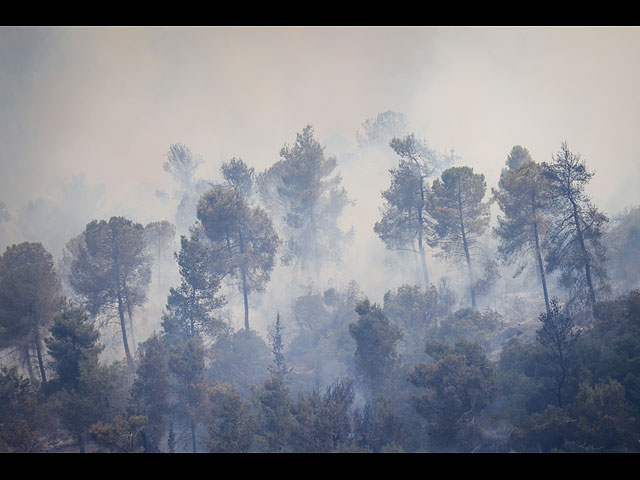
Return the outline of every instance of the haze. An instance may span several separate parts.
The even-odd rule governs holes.
[[[355,205],[346,210],[341,224],[355,229],[357,249],[351,252],[351,275],[376,299],[395,283],[381,283],[386,274],[370,273],[371,261],[385,249],[372,230],[382,203],[380,192],[389,186],[387,171],[396,161],[390,149],[388,158],[358,153],[355,135],[365,121],[386,110],[406,114],[409,130],[441,152],[454,149],[460,161],[486,176],[488,188],[496,185],[510,148],[518,144],[527,147],[536,161],[549,161],[564,140],[596,171],[588,192],[599,207],[610,216],[638,203],[640,100],[639,28],[519,27],[510,28],[272,27],[141,27],[50,28],[6,27],[0,29],[0,124],[1,200],[15,220],[29,207],[49,200],[64,206],[63,211],[41,214],[42,222],[4,223],[0,248],[22,241],[40,241],[58,258],[66,241],[79,233],[89,220],[121,214],[142,223],[172,217],[174,210],[157,192],[171,193],[171,179],[162,168],[170,143],[183,142],[204,160],[198,176],[218,181],[220,163],[237,156],[260,172],[278,160],[280,148],[310,123],[328,155],[337,155],[344,186]]]

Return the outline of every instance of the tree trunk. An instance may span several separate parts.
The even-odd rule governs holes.
[[[196,448],[196,442],[195,427],[195,423],[192,418],[191,420],[190,418],[190,426],[192,445],[192,451],[193,453],[197,453]]]
[[[249,328],[249,313],[248,294],[248,290],[246,270],[246,263],[243,257],[243,262],[241,266],[242,284],[243,293],[244,309],[244,320],[245,328],[248,332]],[[240,252],[244,256],[244,245],[243,236],[241,231],[239,231]]]
[[[425,253],[423,242],[423,232],[424,220],[423,216],[424,200],[424,177],[420,174],[420,183],[421,205],[418,209],[418,219],[419,223],[418,240],[418,245],[420,253],[424,280],[425,286],[425,290],[428,291],[429,287],[429,278],[427,268]]]
[[[559,360],[561,370],[561,374],[558,383],[558,392],[557,390],[558,404],[559,408],[563,408],[562,397],[562,389],[565,381],[566,375],[566,369],[562,347],[558,344]]]
[[[592,309],[596,302],[596,299],[591,277],[590,265],[588,257],[588,253],[585,245],[581,227],[580,226],[578,214],[577,210],[577,206],[572,199],[571,201],[573,208],[573,215],[578,237],[580,247],[582,252],[586,276],[587,283],[589,291],[589,296],[591,303]]]
[[[24,348],[24,353],[25,359],[24,359],[29,377],[32,382],[35,380],[34,373],[31,361],[31,357],[29,348],[28,346]]]
[[[130,304],[128,300],[127,300],[126,304],[127,308],[128,318],[131,337],[132,347],[134,355],[135,355],[136,351],[136,344],[134,336],[134,330],[132,318],[132,312]]]
[[[546,280],[540,247],[538,230],[536,221],[533,222],[534,232],[536,253],[536,257],[539,268],[540,275],[543,291],[546,309],[547,315],[551,315],[551,313],[546,282]]]
[[[246,272],[244,266],[242,269],[242,284],[243,290],[244,312],[244,318],[245,328],[248,332],[249,328],[249,309],[248,298],[247,285]]]
[[[133,363],[131,355],[129,348],[127,337],[125,320],[124,313],[123,301],[122,296],[119,291],[117,296],[118,304],[118,312],[119,316],[122,335],[126,358],[128,364],[131,369],[133,368]]]
[[[419,252],[416,247],[413,237],[411,243],[411,251],[410,255],[414,262],[415,273],[413,274],[416,281],[421,275],[421,267],[419,264],[418,256],[419,258]],[[401,252],[402,258],[404,259],[405,252]]]
[[[428,274],[426,261],[425,252],[422,242],[422,234],[420,233],[419,243],[419,247],[422,269],[423,275],[423,279],[425,286],[425,291],[429,291],[429,278]]]
[[[82,432],[81,431],[78,435],[78,444],[80,452],[81,453],[85,453],[85,441],[84,436]]]
[[[466,259],[467,267],[468,267],[469,285],[471,295],[472,307],[474,309],[476,309],[476,298],[474,286],[473,274],[470,257],[464,225],[462,210],[462,205],[460,187],[458,183],[458,207],[459,219],[461,230],[461,234],[463,243],[463,247]]]
[[[42,383],[47,381],[45,372],[43,359],[42,352],[42,348],[40,335],[38,330],[36,327],[35,336],[35,342],[34,340],[37,355],[40,372]]]

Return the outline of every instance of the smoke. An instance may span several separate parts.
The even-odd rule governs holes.
[[[345,231],[353,227],[354,237],[342,265],[325,273],[326,284],[317,288],[340,287],[355,279],[368,297],[379,301],[386,291],[403,283],[418,283],[412,258],[390,253],[372,231],[383,201],[379,193],[389,187],[388,170],[398,161],[385,145],[361,149],[355,137],[365,121],[386,110],[406,114],[407,129],[442,153],[455,148],[459,165],[468,165],[486,176],[488,191],[496,184],[512,145],[525,145],[536,161],[549,161],[564,140],[597,172],[587,192],[606,213],[613,214],[638,203],[640,170],[637,128],[640,121],[640,67],[636,61],[640,31],[634,28],[35,28],[0,28],[0,168],[0,189],[7,219],[0,223],[0,248],[23,240],[40,241],[58,258],[65,241],[80,233],[90,219],[121,215],[143,224],[160,219],[174,220],[176,202],[155,192],[172,192],[171,178],[162,168],[169,145],[181,141],[204,159],[197,176],[216,182],[221,163],[237,156],[260,172],[279,160],[279,149],[310,123],[328,155],[336,155],[345,188],[355,204],[346,208],[340,222]],[[264,332],[275,320],[275,313],[305,286],[290,284],[287,271],[279,266],[265,295],[255,299],[254,326]],[[451,272],[429,252],[428,261],[433,280]],[[236,298],[230,292],[229,302],[235,309]]]

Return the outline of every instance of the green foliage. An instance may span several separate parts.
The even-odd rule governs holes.
[[[276,317],[276,321],[270,333],[270,338],[272,345],[272,351],[274,356],[273,363],[269,368],[270,373],[285,379],[290,372],[290,370],[286,364],[283,352],[284,348],[282,327],[279,311]]]
[[[527,418],[523,425],[512,433],[514,444],[522,451],[599,453],[640,452],[640,437],[634,429],[635,419],[628,416],[629,407],[625,400],[624,388],[614,379],[606,383],[598,384],[592,387],[586,382],[582,383],[578,394],[574,402],[564,407],[550,406],[543,412],[534,414]]]
[[[262,337],[252,330],[241,329],[235,332],[229,332],[219,337],[209,351],[208,356],[211,362],[207,370],[207,377],[212,382],[219,382],[234,383],[241,394],[246,395],[251,391],[252,386],[262,384],[269,376],[268,366],[271,362],[272,355],[269,347]]]
[[[459,339],[452,348],[439,343],[435,349],[428,348],[430,354],[436,354],[436,362],[426,364],[417,364],[408,379],[417,387],[426,389],[425,393],[414,396],[414,408],[430,422],[430,433],[434,446],[445,447],[453,445],[462,450],[470,447],[471,441],[479,435],[477,428],[477,418],[496,396],[497,385],[494,367],[484,353],[480,345]]]
[[[260,451],[275,453],[291,452],[294,432],[297,426],[297,422],[293,410],[294,405],[290,395],[289,390],[279,377],[271,376],[264,384],[254,390],[254,397],[256,398],[259,409],[258,439]]]
[[[108,366],[99,364],[99,355],[103,348],[98,342],[99,336],[83,307],[68,306],[56,316],[51,331],[51,337],[46,341],[57,377],[49,386],[49,390],[53,392],[51,398],[63,427],[73,435],[81,451],[85,451],[85,445],[91,425],[99,421],[108,422],[116,415],[121,414],[126,407],[126,391],[125,376],[121,365],[115,364]]]
[[[607,249],[607,257],[606,266],[614,287],[620,292],[640,287],[640,205],[625,210],[620,214],[613,218],[609,229],[604,235],[603,241]]]
[[[482,202],[486,189],[486,182],[483,174],[474,174],[472,167],[451,167],[442,173],[441,179],[435,179],[432,186],[432,191],[429,213],[436,222],[434,227],[437,243],[441,250],[439,255],[455,263],[466,261],[472,306],[476,307],[473,272],[471,260],[478,238],[484,233],[489,223],[489,203]]]
[[[426,214],[429,200],[428,185],[425,179],[431,175],[436,156],[434,152],[417,140],[412,134],[403,138],[393,138],[389,144],[400,158],[398,168],[389,170],[391,177],[391,183],[390,188],[382,193],[385,202],[382,209],[382,219],[374,225],[374,231],[385,244],[388,249],[408,249],[410,244],[413,250],[415,240],[422,263],[425,288],[429,289],[429,281],[424,248],[424,242],[432,244],[433,228],[433,222]]]
[[[616,299],[597,303],[594,309],[594,319],[592,328],[582,334],[580,340],[580,346],[585,365],[593,374],[596,381],[604,381],[609,378],[615,379],[623,385],[629,403],[635,417],[640,415],[640,291],[634,290],[626,295]]]
[[[376,391],[383,388],[390,380],[390,375],[397,364],[397,355],[396,344],[402,338],[402,334],[398,326],[389,321],[382,308],[376,304],[372,304],[366,299],[356,305],[355,309],[359,317],[358,321],[349,326],[349,330],[356,343],[356,350],[354,354],[356,368],[363,377],[371,390]]]
[[[197,209],[197,215],[204,229],[205,236],[212,242],[213,253],[221,260],[216,259],[215,267],[219,276],[229,275],[239,282],[239,288],[244,297],[245,317],[245,329],[249,330],[249,312],[248,297],[251,292],[261,292],[265,290],[275,264],[275,256],[281,242],[267,213],[260,207],[250,208],[240,193],[232,188],[223,186],[216,186],[201,197]]]
[[[126,397],[125,375],[121,365],[115,364],[108,366],[89,362],[81,364],[79,377],[77,381],[78,387],[70,390],[64,389],[55,393],[53,397],[56,407],[58,417],[63,427],[72,434],[76,441],[81,453],[85,452],[86,444],[91,426],[98,422],[110,422],[116,415],[123,414],[126,407],[125,401]]]
[[[500,177],[498,189],[492,189],[493,197],[497,202],[504,216],[498,216],[498,226],[494,229],[494,233],[500,240],[498,252],[502,261],[507,264],[511,264],[518,260],[522,260],[517,272],[519,274],[532,259],[536,262],[540,253],[540,248],[548,222],[545,209],[550,201],[550,195],[548,181],[544,175],[542,166],[532,160],[527,150],[515,145],[507,161],[508,168],[503,169]]]
[[[17,368],[11,368],[1,367],[0,372],[0,416],[0,452],[15,452],[24,453],[41,451],[42,445],[38,429],[42,424],[42,420],[36,390],[31,382],[18,374]]]
[[[511,338],[501,349],[497,367],[497,372],[500,400],[498,417],[506,419],[513,424],[518,424],[530,413],[543,411],[548,405],[557,401],[555,393],[546,388],[545,352],[539,343],[525,343],[517,338]]]
[[[321,262],[336,262],[340,260],[342,248],[349,236],[338,226],[338,220],[349,201],[346,190],[340,186],[341,178],[339,174],[333,174],[338,164],[335,157],[325,157],[324,149],[315,138],[312,126],[308,125],[298,134],[293,145],[285,145],[280,151],[281,159],[260,175],[258,179],[260,195],[264,203],[270,210],[272,218],[283,218],[282,230],[285,241],[285,250],[282,257],[284,262],[302,270],[314,267],[318,270]]]
[[[252,410],[252,406],[250,402],[242,398],[234,385],[225,383],[218,383],[209,390],[211,410],[208,425],[209,436],[208,445],[211,452],[216,453],[242,453],[251,451],[254,444],[257,431],[258,422],[256,413]]]
[[[255,171],[253,167],[249,167],[242,159],[234,157],[228,162],[222,164],[220,170],[227,184],[248,201],[251,197],[253,193],[255,181]]]
[[[398,288],[396,292],[390,291],[384,295],[384,311],[388,318],[402,329],[403,337],[399,344],[399,351],[407,363],[413,364],[422,359],[424,351],[424,339],[437,328],[438,322],[447,314],[447,306],[443,304],[437,290],[432,286],[426,291],[417,286],[403,285]]]
[[[49,352],[53,360],[52,365],[57,377],[52,383],[58,388],[73,390],[79,388],[80,375],[82,364],[97,364],[99,356],[105,347],[97,342],[100,335],[91,322],[86,310],[82,307],[76,307],[68,305],[54,317],[54,322],[50,330],[51,336],[45,340]]]
[[[208,387],[205,377],[205,364],[204,349],[201,339],[197,336],[188,338],[170,345],[169,350],[168,367],[173,379],[173,410],[177,420],[183,422],[190,435],[190,451],[196,454],[198,445],[196,430],[206,417],[208,409]]]
[[[349,325],[358,319],[354,309],[357,302],[357,292],[343,291],[339,292],[334,289],[329,289],[322,294],[314,293],[303,295],[294,300],[292,310],[297,328],[287,348],[288,364],[292,367],[290,387],[297,390],[309,390],[315,387],[329,386],[335,380],[353,373],[353,354],[355,347],[354,339],[349,333]]]
[[[594,174],[586,169],[586,164],[579,154],[572,153],[565,142],[550,164],[543,163],[543,173],[548,182],[551,201],[550,207],[553,219],[546,242],[546,263],[548,272],[560,271],[562,285],[568,289],[574,301],[588,301],[591,307],[596,303],[596,290],[606,291],[606,272],[604,267],[605,249],[602,239],[604,225],[609,219],[594,206],[584,190]]]
[[[352,422],[351,409],[355,394],[353,380],[347,377],[336,381],[326,389],[325,393],[321,395],[315,388],[308,394],[301,393],[293,409],[296,421],[296,427],[293,433],[292,443],[294,451],[309,453],[322,453],[335,452],[349,445],[352,439]]]
[[[401,446],[405,439],[405,432],[403,432],[401,420],[394,408],[394,403],[392,399],[379,394],[371,401],[366,404],[359,415],[355,416],[355,434],[357,438],[357,444],[362,448],[367,448],[374,452],[388,453],[395,452],[402,452],[403,450]]]
[[[116,453],[141,453],[145,451],[142,442],[142,433],[147,424],[147,418],[144,416],[133,416],[126,418],[120,416],[116,416],[112,423],[106,424],[100,421],[92,425],[89,432],[101,451]]]
[[[141,431],[142,442],[145,452],[160,452],[160,442],[167,429],[167,416],[170,412],[170,406],[171,380],[168,361],[169,349],[164,339],[155,333],[140,346],[135,378],[131,390],[132,408],[136,415],[144,416],[147,420]]]
[[[143,305],[147,299],[146,292],[151,278],[150,261],[146,251],[146,245],[143,225],[122,217],[114,217],[107,222],[94,220],[87,225],[80,239],[76,240],[73,247],[75,255],[72,261],[69,281],[75,292],[81,296],[88,311],[93,315],[111,316],[116,310],[120,321],[120,327],[125,353],[129,366],[133,369],[133,362],[129,347],[125,317],[125,310],[129,318],[129,336],[133,335],[132,309]]]
[[[225,297],[217,294],[220,288],[221,274],[211,267],[216,260],[215,255],[200,228],[193,228],[189,238],[183,235],[180,240],[181,247],[176,257],[181,278],[180,286],[176,288],[170,288],[166,309],[162,324],[164,331],[171,337],[185,338],[198,335],[214,338],[223,328],[222,322],[214,317],[215,312],[225,304]]]
[[[540,315],[539,319],[543,324],[537,332],[537,340],[544,347],[545,357],[545,364],[551,370],[553,378],[553,389],[557,398],[558,406],[562,408],[567,383],[575,368],[576,361],[574,357],[577,335],[573,318],[562,310],[556,299],[552,299],[550,306],[550,313],[544,313]]]
[[[37,352],[41,381],[47,381],[42,348],[42,340],[46,333],[55,313],[61,305],[62,301],[60,294],[61,282],[51,256],[40,243],[25,242],[8,247],[0,259],[0,348],[15,348],[28,357],[32,348]]]
[[[176,229],[174,225],[168,221],[164,220],[148,223],[144,228],[144,234],[147,253],[154,259],[156,271],[159,279],[163,271],[162,264],[172,258],[174,240],[176,233]]]
[[[446,317],[440,322],[438,326],[432,329],[431,335],[443,341],[453,343],[459,338],[464,338],[469,341],[476,342],[489,353],[502,347],[497,342],[497,334],[506,324],[505,320],[501,314],[495,311],[487,310],[482,312],[467,308],[461,309]]]

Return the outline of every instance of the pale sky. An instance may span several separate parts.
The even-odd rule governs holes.
[[[0,34],[0,198],[13,212],[36,197],[56,196],[73,175],[82,173],[89,188],[104,185],[106,197],[118,208],[145,221],[161,215],[155,189],[170,189],[169,177],[161,168],[170,143],[183,142],[204,159],[201,176],[216,176],[221,162],[239,156],[260,172],[279,159],[279,149],[310,123],[320,141],[342,136],[356,148],[355,133],[366,120],[388,110],[404,113],[413,132],[442,152],[454,148],[463,163],[485,174],[489,187],[495,186],[509,150],[517,143],[529,149],[536,161],[549,161],[564,140],[596,173],[588,191],[598,206],[610,215],[640,202],[640,29],[632,27],[593,28],[565,27],[377,27],[196,27],[90,27],[1,27]],[[380,196],[355,200],[376,210]],[[362,159],[362,171],[376,159]],[[364,191],[361,185],[351,185],[354,192]]]

